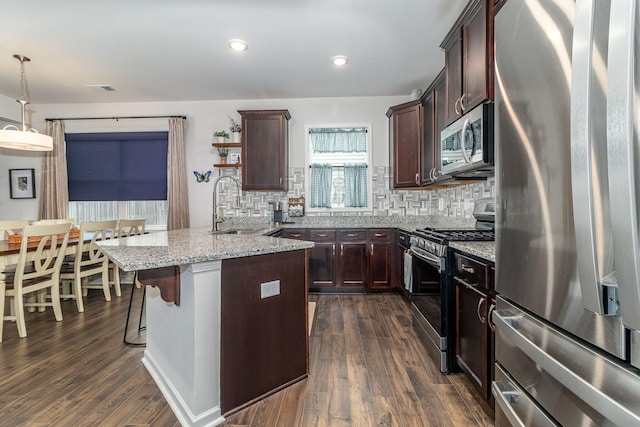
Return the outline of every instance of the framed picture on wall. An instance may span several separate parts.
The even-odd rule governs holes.
[[[35,184],[35,169],[9,169],[10,197],[12,199],[30,199],[36,197]]]

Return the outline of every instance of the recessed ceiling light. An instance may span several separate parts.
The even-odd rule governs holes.
[[[332,61],[333,65],[339,66],[343,66],[347,64],[349,60],[348,57],[342,55],[338,55],[331,58],[331,63]]]
[[[228,41],[228,44],[229,48],[235,51],[242,52],[247,50],[248,49],[248,45],[245,41],[238,39],[232,39]]]

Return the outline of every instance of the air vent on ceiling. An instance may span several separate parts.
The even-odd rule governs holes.
[[[116,91],[116,89],[109,85],[87,85],[88,88],[97,92],[111,92]]]

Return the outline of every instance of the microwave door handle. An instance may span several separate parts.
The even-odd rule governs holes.
[[[617,313],[616,298],[604,289],[612,290],[615,296],[615,282],[612,261],[607,266],[602,251],[598,252],[598,248],[611,248],[611,242],[606,240],[611,238],[608,226],[607,184],[606,175],[599,175],[600,167],[604,162],[603,153],[593,143],[592,127],[594,98],[592,87],[595,76],[592,70],[596,0],[577,0],[576,8],[572,55],[571,96],[571,179],[577,265],[583,305],[585,309],[600,315],[613,315]]]
[[[638,88],[634,86],[634,61],[635,57],[634,38],[640,11],[636,1],[620,0],[611,1],[609,51],[615,55],[609,55],[608,66],[607,133],[608,165],[614,253],[619,289],[618,289],[623,322],[629,328],[640,330],[640,246],[639,237],[637,188],[635,183],[639,159],[634,149],[638,143],[635,138],[639,131],[634,120],[638,112],[634,99],[637,95]]]
[[[465,161],[465,163],[470,163],[471,161],[469,155],[467,154],[465,144],[466,146],[466,130],[467,128],[470,124],[470,120],[468,117],[464,122],[462,127],[461,134],[461,149],[463,157]]]

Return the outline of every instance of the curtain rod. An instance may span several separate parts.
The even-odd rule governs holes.
[[[52,121],[59,120],[63,121],[88,120],[114,120],[118,121],[120,119],[145,119],[168,118],[179,118],[186,119],[186,116],[182,115],[183,116],[124,116],[116,117],[118,116],[110,117],[86,117],[64,118],[46,118],[45,121]]]

